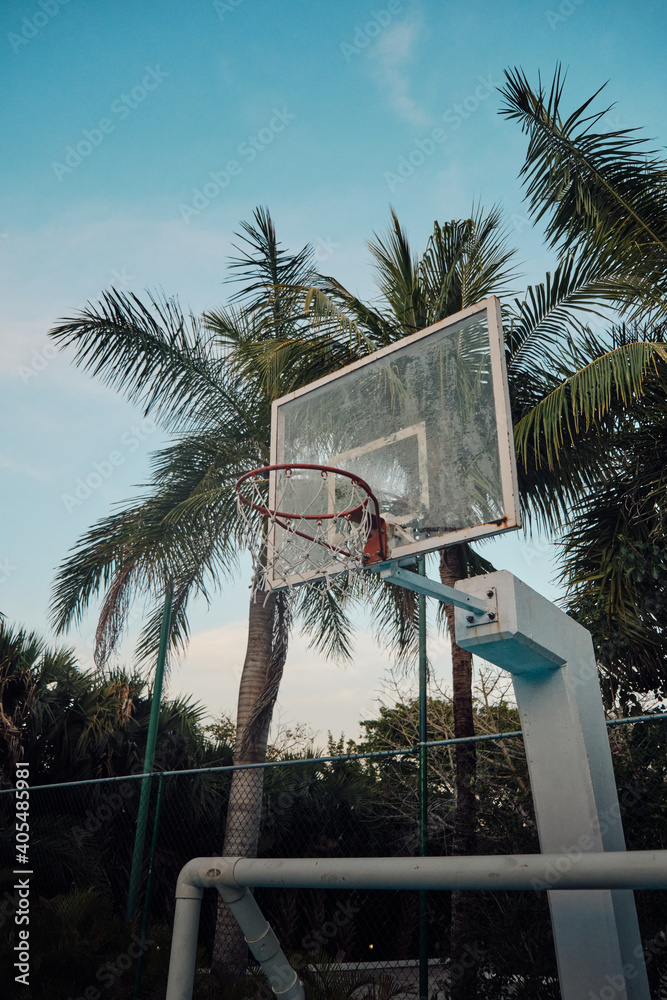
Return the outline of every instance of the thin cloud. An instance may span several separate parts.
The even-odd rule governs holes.
[[[409,19],[387,28],[379,38],[371,55],[373,62],[373,75],[378,85],[387,91],[390,105],[398,115],[415,126],[421,127],[430,124],[429,116],[410,94],[411,82],[408,67],[414,58],[415,50],[421,32],[422,18],[420,14],[415,14]]]
[[[33,478],[45,483],[50,482],[52,477],[42,469],[28,463],[20,463],[8,456],[0,454],[0,468],[8,470],[22,476]]]

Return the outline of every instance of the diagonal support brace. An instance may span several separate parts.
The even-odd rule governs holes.
[[[450,604],[467,611],[476,616],[487,616],[487,620],[493,620],[496,616],[495,604],[478,597],[456,589],[413,572],[407,571],[399,566],[390,564],[387,568],[380,570],[381,579],[413,591],[424,596],[434,598],[444,603]]]

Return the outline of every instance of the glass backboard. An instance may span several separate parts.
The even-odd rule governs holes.
[[[407,337],[273,403],[271,463],[313,463],[347,470],[365,479],[378,499],[381,513],[387,523],[389,558],[400,558],[520,527],[516,472],[499,300],[493,296],[424,330]],[[323,548],[309,565],[299,566],[298,583],[344,569]],[[291,534],[272,524],[269,537],[269,563],[286,545],[292,564],[299,541]],[[304,482],[303,508],[312,503],[312,485]],[[270,484],[270,497],[276,499],[276,478]]]

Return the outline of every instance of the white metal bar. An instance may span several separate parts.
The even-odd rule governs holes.
[[[392,857],[277,859],[234,859],[230,883],[229,869],[219,878],[222,884],[245,887],[381,889],[498,890],[570,890],[622,888],[667,889],[667,850],[606,852],[589,853],[574,849],[567,853],[418,858]],[[229,859],[211,859],[219,868]]]
[[[401,586],[428,597],[433,597],[440,601],[468,611],[476,616],[485,614],[490,608],[488,601],[420,575],[403,569],[397,566],[391,566],[380,571],[380,575],[383,580]]]
[[[562,899],[608,890],[667,889],[667,850],[600,852],[590,853],[574,848],[561,853],[531,855],[416,858],[279,859],[197,858],[188,863],[179,876],[176,911],[166,1000],[191,1000],[202,888],[216,888],[235,914],[254,955],[263,965],[277,997],[287,1000],[302,1000],[303,994],[298,978],[287,961],[249,890],[253,887],[412,890],[420,889],[505,891],[548,890]],[[584,934],[584,946],[590,950],[595,942]],[[634,958],[635,976],[642,959]]]
[[[187,896],[177,894],[174,920],[166,996],[165,1000],[191,1000],[193,991],[202,890],[198,889],[198,896],[193,893]]]

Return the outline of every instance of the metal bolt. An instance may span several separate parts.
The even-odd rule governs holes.
[[[493,620],[496,618],[496,614],[493,612],[489,612],[488,614],[488,618],[491,620]]]
[[[489,598],[493,598],[494,594],[494,592],[491,588],[489,591],[488,589],[486,596]]]
[[[466,618],[467,622],[471,624],[475,621],[475,616],[473,615],[467,615]]]

